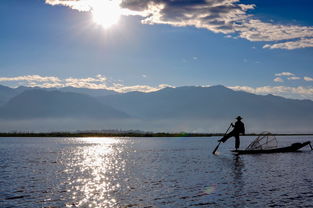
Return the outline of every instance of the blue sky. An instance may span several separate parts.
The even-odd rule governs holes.
[[[74,86],[112,89],[124,92],[132,90],[151,91],[167,86],[177,86],[192,85],[203,86],[220,84],[237,89],[263,94],[269,93],[296,98],[313,98],[313,13],[313,2],[309,0],[244,1],[228,0],[220,1],[214,0],[206,2],[200,1],[183,1],[125,0],[118,5],[127,10],[113,26],[106,28],[92,20],[99,2],[105,5],[108,0],[91,0],[87,8],[78,7],[76,4],[83,1],[62,0],[1,0],[0,5],[0,84],[13,87],[21,85],[50,87]]]

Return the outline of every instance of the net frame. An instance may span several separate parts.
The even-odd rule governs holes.
[[[254,141],[250,143],[246,150],[260,150],[273,149],[277,148],[278,144],[276,137],[269,132],[262,132]]]

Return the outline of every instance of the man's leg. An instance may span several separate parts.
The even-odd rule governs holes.
[[[233,131],[227,134],[222,138],[218,141],[220,141],[224,143],[225,142],[230,138],[233,136],[234,136],[234,132]]]

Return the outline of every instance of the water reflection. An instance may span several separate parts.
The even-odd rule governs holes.
[[[234,181],[242,181],[242,176],[243,172],[242,171],[244,167],[244,163],[243,158],[242,158],[238,155],[234,155],[233,158],[233,164],[232,169],[233,171]]]
[[[234,184],[233,189],[234,190],[232,198],[235,200],[234,205],[238,207],[245,207],[245,202],[242,198],[242,197],[244,194],[244,186],[243,173],[244,163],[243,158],[242,158],[237,154],[233,156],[233,159],[232,172]]]
[[[70,193],[72,201],[65,206],[70,207],[116,207],[117,202],[113,195],[120,186],[117,178],[120,172],[124,170],[125,164],[123,160],[119,160],[119,154],[121,150],[120,146],[121,140],[117,138],[81,138],[81,145],[71,151],[70,155],[63,155],[68,158],[65,162],[66,167],[65,172],[67,173],[68,177],[65,182],[68,188],[66,191]]]
[[[217,169],[218,174],[215,180],[219,181],[216,191],[216,199],[214,199],[220,203],[218,204],[222,204],[227,207],[229,202],[233,207],[245,207],[246,203],[244,199],[245,191],[245,178],[244,174],[245,170],[245,166],[244,157],[237,155],[220,155],[216,157],[212,161]],[[225,198],[221,196],[227,196],[228,200],[227,199],[228,203],[226,203]],[[214,174],[209,177],[215,178]]]

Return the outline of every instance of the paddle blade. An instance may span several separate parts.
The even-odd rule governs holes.
[[[221,142],[220,141],[214,150],[213,150],[212,154],[215,154]]]

